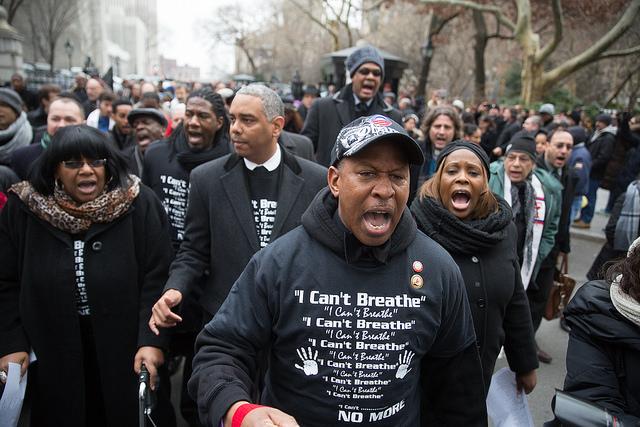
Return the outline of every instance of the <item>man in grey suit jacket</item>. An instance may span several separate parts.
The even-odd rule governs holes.
[[[156,334],[159,327],[173,327],[183,319],[173,309],[179,312],[179,305],[186,293],[195,291],[194,287],[201,279],[204,284],[198,300],[204,312],[204,320],[208,321],[222,304],[232,286],[254,253],[298,225],[302,215],[318,191],[326,185],[326,168],[292,155],[277,143],[284,123],[283,105],[277,94],[266,86],[250,85],[239,90],[230,107],[231,139],[236,153],[219,158],[195,168],[191,174],[184,240],[172,265],[164,293],[154,306],[149,325]]]
[[[315,159],[313,145],[310,139],[306,136],[282,130],[279,139],[279,143],[292,153],[299,157],[312,161],[316,160]]]

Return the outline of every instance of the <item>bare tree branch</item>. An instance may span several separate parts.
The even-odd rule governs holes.
[[[604,59],[608,58],[621,57],[631,55],[636,53],[640,53],[640,45],[631,48],[613,51],[611,51],[605,52],[600,55],[598,59]]]
[[[373,4],[365,8],[366,7],[360,7],[353,5],[353,9],[356,10],[363,12],[369,12],[378,9],[386,2],[390,0],[378,0]]]
[[[556,49],[563,37],[564,18],[561,4],[561,0],[553,0],[552,5],[554,28],[553,40],[550,42],[536,54],[535,62],[540,63],[545,61],[549,56]]]
[[[23,4],[24,0],[1,0],[0,3],[1,6],[5,7],[7,14],[7,23],[11,24],[19,8]]]
[[[312,13],[300,4],[295,0],[287,0],[294,5],[306,16],[313,22],[317,24],[322,28],[329,33],[333,40],[334,49],[338,50],[340,46],[339,39],[339,34],[334,31],[331,27],[324,23],[320,20]]]
[[[345,20],[340,19],[340,20],[343,24],[347,32],[349,46],[353,46],[353,36],[351,28],[349,24],[349,19],[353,5],[352,7],[352,1],[348,0],[346,15]]]
[[[473,10],[478,10],[483,12],[492,13],[500,23],[504,25],[512,31],[516,31],[516,24],[504,15],[500,7],[492,5],[486,5],[480,4],[467,0],[421,0],[422,3],[435,5],[436,4],[442,5],[459,6]]]
[[[631,79],[636,73],[640,72],[640,62],[632,71],[628,73],[624,80],[618,86],[613,92],[604,105],[606,107],[617,97],[623,88]]]
[[[542,23],[538,28],[533,31],[536,33],[540,33],[544,31],[550,24],[551,26],[551,22],[547,21],[547,22]]]
[[[430,33],[433,35],[439,34],[444,28],[448,23],[460,15],[460,11],[455,13],[445,18],[439,18],[438,15],[435,15],[436,21],[437,23],[436,28]]]
[[[638,17],[640,10],[640,0],[632,0],[628,7],[615,25],[602,37],[597,42],[580,54],[563,63],[552,70],[543,73],[543,79],[547,82],[557,82],[577,70],[600,59],[603,52],[615,42],[628,30]]]
[[[493,39],[510,40],[514,40],[514,36],[510,36],[495,33],[495,34],[486,35],[488,39]]]

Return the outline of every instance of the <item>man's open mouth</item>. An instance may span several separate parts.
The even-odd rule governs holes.
[[[370,234],[382,234],[386,233],[389,229],[391,225],[391,214],[387,211],[375,210],[366,212],[363,216],[364,222]]]

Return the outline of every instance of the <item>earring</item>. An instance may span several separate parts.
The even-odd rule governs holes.
[[[55,179],[54,184],[56,190],[64,191],[63,185],[61,181],[59,179]]]

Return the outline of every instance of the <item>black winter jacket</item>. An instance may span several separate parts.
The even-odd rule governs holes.
[[[332,97],[320,98],[314,101],[307,115],[301,134],[310,138],[314,145],[316,160],[319,164],[326,166],[330,165],[331,152],[340,130],[355,119],[353,92],[350,84]],[[402,118],[400,112],[384,102],[382,95],[377,93],[370,107],[368,115],[382,114],[401,124]]]
[[[189,178],[192,169],[180,163],[177,157],[175,138],[169,138],[152,143],[145,152],[143,164],[142,182],[151,188],[162,203],[168,215],[174,249],[177,253],[180,243],[183,239],[189,190]],[[223,139],[219,147],[210,152],[217,158],[228,154],[230,150],[227,139]],[[173,131],[182,133],[182,126]],[[214,158],[207,160],[202,160],[201,165]]]
[[[560,216],[557,233],[555,237],[555,244],[554,248],[546,259],[552,260],[552,265],[555,265],[558,252],[570,253],[571,248],[570,243],[570,216],[571,208],[575,194],[575,190],[579,180],[579,177],[575,170],[567,163],[562,170],[562,174],[559,181],[562,186],[562,199]],[[536,164],[540,168],[545,170],[551,174],[552,170],[547,164],[544,159],[544,155],[538,157]]]
[[[449,252],[460,269],[464,280],[474,323],[474,327],[481,358],[486,393],[488,391],[497,358],[501,348],[504,347],[511,370],[521,375],[538,368],[532,323],[528,303],[522,283],[516,251],[517,235],[515,224],[511,221],[506,228],[505,237],[497,244],[487,250],[456,252]],[[442,239],[446,238],[441,228],[447,226],[444,221],[438,224],[429,224],[428,228],[434,231],[428,233],[435,241],[446,246]],[[417,216],[419,230],[425,231],[425,227],[421,222],[423,217]],[[416,200],[411,208],[414,212],[420,208],[420,201]]]
[[[567,374],[564,385],[564,390],[577,397],[589,401],[605,408],[616,414],[627,414],[636,417],[635,421],[640,423],[640,327],[624,317],[618,312],[611,302],[609,285],[602,281],[593,281],[585,284],[576,293],[564,313],[571,330],[567,353]]]
[[[189,383],[189,392],[197,399],[202,423],[216,425],[235,401],[249,399],[259,350],[268,349],[269,363],[261,403],[278,408],[295,417],[302,427],[362,424],[372,426],[420,426],[421,395],[424,401],[421,425],[486,425],[486,411],[480,364],[476,348],[472,321],[460,273],[450,255],[418,230],[407,208],[389,243],[389,254],[385,264],[351,263],[346,261],[345,235],[333,219],[338,203],[327,189],[322,189],[303,216],[302,225],[257,253],[234,285],[225,303],[197,339],[193,375]]]
[[[55,228],[32,213],[14,193],[10,193],[8,202],[0,215],[0,339],[0,356],[15,352],[33,349],[37,357],[38,376],[28,378],[37,398],[32,410],[43,419],[37,425],[72,427],[84,425],[85,385],[82,366],[83,354],[80,325],[76,302],[74,239],[72,235]],[[137,377],[133,370],[134,356],[140,346],[166,347],[168,341],[165,331],[158,337],[149,330],[148,323],[152,306],[160,296],[171,258],[167,219],[160,202],[148,188],[141,186],[140,193],[128,211],[110,223],[92,225],[84,236],[84,269],[91,312],[90,319],[93,330],[108,426],[131,426],[137,423]]]
[[[587,141],[587,147],[591,155],[592,159],[590,178],[595,179],[602,179],[604,178],[607,165],[612,157],[616,140],[614,131],[609,127],[604,130],[594,141]]]

